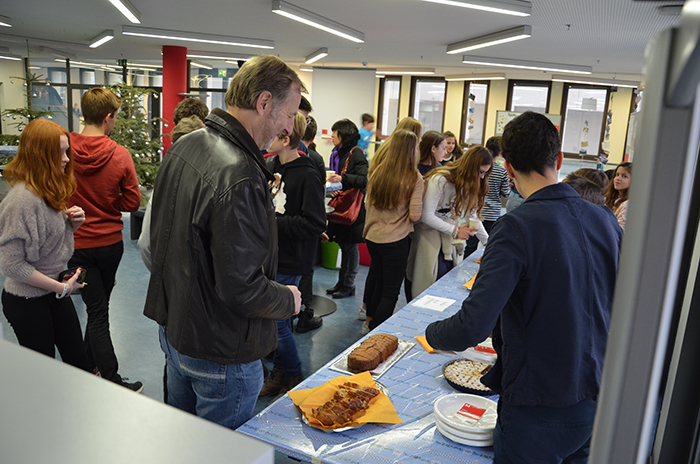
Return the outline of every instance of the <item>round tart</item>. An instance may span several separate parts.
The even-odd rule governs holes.
[[[493,391],[481,383],[481,377],[488,372],[493,365],[476,361],[465,359],[458,359],[446,363],[443,367],[443,373],[448,384],[459,391],[479,395],[494,395]]]

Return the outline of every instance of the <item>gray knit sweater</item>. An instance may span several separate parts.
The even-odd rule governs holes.
[[[74,249],[73,229],[66,215],[53,209],[42,199],[26,187],[25,183],[17,182],[0,204],[0,272],[6,276],[4,290],[13,295],[31,298],[52,293],[44,289],[22,283],[36,270],[52,278],[56,278],[71,257]]]

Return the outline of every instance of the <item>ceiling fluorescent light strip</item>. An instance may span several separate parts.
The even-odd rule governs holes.
[[[140,17],[140,13],[130,4],[128,0],[108,0],[132,23],[137,24],[141,24]]]
[[[531,16],[532,6],[530,2],[514,0],[509,1],[507,0],[502,1],[492,0],[464,0],[460,1],[454,0],[424,0],[424,1],[479,10],[496,13],[517,16]]]
[[[213,68],[213,67],[191,61],[190,63],[192,67],[193,66],[199,68],[207,69],[208,70],[212,70]]]
[[[317,50],[308,56],[307,56],[305,60],[305,64],[311,64],[327,56],[328,56],[328,48],[324,47]]]
[[[127,35],[153,38],[168,39],[192,42],[207,43],[267,49],[274,49],[274,41],[260,39],[256,39],[191,32],[129,26],[123,26],[122,30],[122,34]]]
[[[307,72],[313,72],[313,67],[309,66],[300,66],[300,71]]]
[[[283,0],[272,0],[272,12],[322,30],[357,43],[364,43],[364,33],[348,27],[329,19],[289,3]]]
[[[0,15],[0,26],[3,27],[12,27],[12,19],[9,17],[4,16]]]
[[[8,53],[6,53],[0,52],[0,59],[17,61],[21,61],[22,59],[21,57]]]
[[[598,85],[618,87],[636,88],[641,86],[638,82],[612,79],[593,78],[589,77],[583,78],[571,77],[567,76],[553,75],[551,79],[554,82],[558,82],[589,85]]]
[[[434,75],[435,73],[434,68],[403,68],[405,69],[397,68],[393,68],[389,69],[378,69],[376,72],[377,75]]]
[[[457,75],[445,76],[445,81],[471,81],[494,80],[501,80],[505,79],[505,73],[490,73],[486,74],[469,74]]]
[[[246,61],[250,59],[256,55],[240,54],[233,54],[229,52],[215,52],[196,50],[188,50],[186,56],[189,58],[196,58],[209,59],[235,61],[242,60]]]
[[[477,56],[463,55],[462,62],[466,64],[525,69],[582,74],[592,74],[592,67],[588,66],[582,66],[563,64],[549,63],[521,60],[496,58],[482,57]]]
[[[114,38],[114,30],[106,30],[91,40],[90,48],[96,48],[108,42]]]
[[[531,37],[532,28],[528,25],[521,26],[478,37],[449,45],[447,47],[447,54],[455,54],[487,47],[523,39]]]

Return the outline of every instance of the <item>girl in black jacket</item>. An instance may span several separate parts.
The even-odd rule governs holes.
[[[335,147],[330,160],[330,169],[337,173],[328,176],[328,182],[342,182],[343,190],[358,188],[365,194],[367,183],[368,162],[362,150],[356,145],[360,137],[356,125],[348,119],[341,119],[332,126],[332,140]],[[358,272],[359,260],[359,252],[357,244],[364,241],[362,237],[365,219],[365,210],[363,202],[357,221],[350,225],[342,225],[334,223],[328,223],[328,234],[331,240],[338,243],[342,252],[341,266],[337,284],[332,288],[326,290],[327,294],[332,294],[333,298],[344,298],[355,294],[355,278]],[[341,174],[347,160],[348,166],[346,171],[341,177]]]

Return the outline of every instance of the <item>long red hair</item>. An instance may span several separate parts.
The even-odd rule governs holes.
[[[62,154],[60,142],[60,136],[65,134],[70,144],[70,134],[58,124],[44,119],[38,119],[27,124],[23,131],[16,156],[6,167],[3,175],[12,186],[17,182],[23,182],[50,206],[57,211],[65,210],[69,199],[76,189],[76,181],[74,175],[74,168],[73,153],[69,146],[68,153],[69,161],[64,172],[61,168],[62,162]]]

